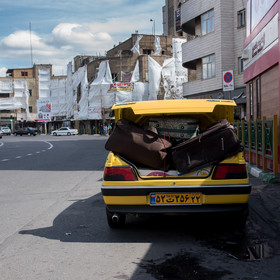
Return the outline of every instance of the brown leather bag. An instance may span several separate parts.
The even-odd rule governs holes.
[[[182,173],[186,173],[194,169],[202,166],[208,164],[213,164],[218,162],[243,150],[240,142],[236,134],[233,126],[226,120],[221,120],[223,121],[218,122],[204,131],[204,132],[191,139],[187,140],[180,144],[172,148],[172,159],[175,167],[178,171]]]
[[[172,143],[163,137],[157,134],[156,130],[152,131],[153,128],[148,129],[144,129],[143,127],[125,119],[120,119],[116,124],[110,136],[105,145],[105,149],[113,152],[118,154],[126,159],[143,165],[153,169],[157,169],[165,171],[169,169],[170,163],[170,150]]]

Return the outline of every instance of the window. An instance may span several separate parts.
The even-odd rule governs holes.
[[[259,118],[260,120],[261,116],[261,90],[260,83],[260,79],[259,76],[256,80],[256,90],[257,106],[257,118]]]
[[[240,58],[239,56],[238,61],[238,73],[241,74],[243,73],[244,69],[244,61],[241,56]]]
[[[214,54],[203,58],[202,59],[202,79],[207,79],[215,77],[215,56]]]
[[[150,49],[143,49],[143,54],[145,54],[150,55],[152,52],[152,50]]]
[[[29,112],[32,113],[32,106],[29,106]]]
[[[117,81],[118,79],[118,73],[112,73],[111,76],[112,74],[112,78],[113,82]]]
[[[246,13],[245,9],[238,11],[237,14],[237,21],[238,19],[237,26],[238,28],[243,27],[246,25]]]
[[[250,118],[253,118],[253,85],[251,82],[249,85],[249,95],[250,101],[249,99],[250,105],[249,111],[250,115]]]
[[[21,74],[21,76],[28,76],[28,72],[22,71]]]
[[[8,93],[0,93],[1,98],[9,98],[10,96],[10,94]]]
[[[32,89],[27,90],[29,91],[29,96],[32,96]]]
[[[201,21],[202,35],[205,35],[209,33],[214,31],[214,11],[213,9],[202,15],[201,16]]]

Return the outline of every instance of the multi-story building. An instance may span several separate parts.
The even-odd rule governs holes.
[[[183,36],[185,35],[182,29],[181,24],[181,7],[182,3],[186,2],[186,0],[165,0],[165,7],[164,5],[162,9],[163,21],[163,35],[168,36],[177,36],[175,37]]]
[[[275,0],[267,1],[248,0],[247,37],[244,46],[243,58],[244,60],[244,81],[247,87],[247,119],[251,119],[253,120],[260,119],[264,116],[268,119],[272,119],[274,114],[280,116],[279,94],[280,72],[279,68],[280,58],[279,51],[280,47],[279,40],[279,25],[280,1]]]
[[[1,107],[0,116],[1,125],[7,125],[16,126],[16,125],[28,122],[29,124],[34,123],[37,118],[37,107],[36,103],[39,96],[39,73],[40,69],[48,69],[50,77],[52,76],[52,65],[45,64],[47,65],[34,65],[34,67],[30,68],[12,69],[8,69],[6,73],[6,77],[0,78],[0,103]],[[2,99],[9,97],[9,102],[2,102],[8,99]],[[12,103],[14,104],[10,104],[10,100]]]
[[[74,58],[75,72],[80,67],[87,64],[88,79],[89,83],[95,79],[98,73],[100,63],[105,60],[109,60],[112,77],[113,82],[129,82],[137,60],[139,61],[140,82],[148,82],[148,55],[152,56],[161,66],[165,59],[173,56],[172,40],[173,36],[157,36],[159,39],[159,43],[160,51],[156,49],[155,42],[155,36],[153,35],[132,34],[130,38],[109,50],[107,50],[106,57],[84,57],[78,56]],[[137,52],[133,52],[132,49],[137,45]]]
[[[182,45],[182,56],[183,66],[189,69],[189,77],[188,82],[184,84],[184,98],[213,98],[234,99],[238,106],[235,112],[236,118],[240,119],[245,117],[246,113],[246,88],[243,79],[243,70],[242,49],[243,43],[246,37],[246,27],[245,14],[246,12],[245,1],[239,0],[231,0],[227,1],[219,0],[211,0],[207,1],[201,0],[189,0],[181,5],[181,16],[182,30],[187,33],[187,42]]]

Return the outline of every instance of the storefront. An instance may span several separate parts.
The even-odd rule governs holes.
[[[247,120],[251,120],[255,121],[264,117],[268,120],[272,120],[274,115],[277,115],[278,125],[278,140],[279,138],[279,126],[280,96],[279,92],[280,86],[280,73],[279,64],[280,58],[279,49],[279,34],[280,30],[279,26],[280,4],[280,0],[248,0],[246,14],[247,12],[247,37],[244,44],[243,49],[244,81],[246,85],[246,91],[247,99],[246,112]],[[279,156],[279,145],[278,147],[278,158]]]

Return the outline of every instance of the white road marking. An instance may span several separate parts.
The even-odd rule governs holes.
[[[47,149],[49,150],[53,148],[53,145],[50,143],[46,141],[42,141],[50,145],[51,146]]]
[[[53,147],[54,146],[50,143],[46,141],[41,141],[47,143],[49,146],[48,150],[52,149]],[[46,152],[46,150],[41,150],[43,151],[37,151],[36,154],[40,154],[42,152]],[[11,160],[9,159],[3,159],[0,161],[5,162]],[[16,159],[22,158],[24,156],[17,156]],[[4,143],[2,142],[0,142],[0,147],[4,145]],[[25,156],[31,156],[34,154],[30,153]]]

